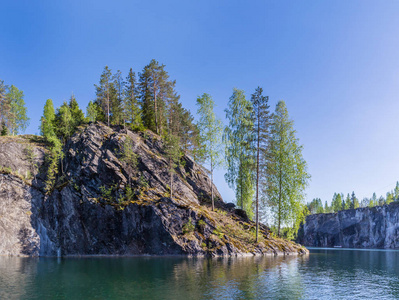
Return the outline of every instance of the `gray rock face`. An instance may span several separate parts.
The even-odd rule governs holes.
[[[160,138],[151,132],[135,133],[123,128],[110,128],[98,122],[80,129],[67,143],[64,148],[65,155],[51,193],[44,193],[47,168],[45,157],[48,153],[42,140],[34,136],[0,138],[0,255],[58,256],[63,255],[99,255],[171,254],[208,255],[234,255],[274,253],[306,253],[306,249],[294,244],[271,238],[267,227],[261,226],[263,237],[262,243],[255,244],[247,242],[252,239],[253,223],[228,210],[215,186],[213,186],[218,212],[213,212],[208,209],[211,194],[210,181],[204,169],[187,156],[182,158],[182,166],[175,169],[173,184],[173,199],[169,194],[170,175],[164,155]],[[125,161],[122,151],[128,138],[137,163]]]
[[[337,213],[309,215],[306,219],[306,223],[303,225],[298,234],[298,242],[306,246],[317,247],[329,247],[340,246],[350,248],[374,248],[399,249],[399,204],[393,202],[392,204],[370,208],[363,208],[341,211]]]

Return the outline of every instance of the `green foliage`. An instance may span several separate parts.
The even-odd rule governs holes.
[[[121,161],[125,162],[127,164],[134,169],[137,167],[137,156],[134,152],[133,150],[134,146],[134,143],[132,139],[131,139],[128,135],[122,145],[122,148],[120,153],[121,157]]]
[[[323,213],[325,212],[323,206],[322,202],[320,198],[316,198],[311,201],[311,202],[307,204],[308,209],[310,214],[314,214]]]
[[[69,106],[72,120],[72,129],[73,127],[72,134],[73,134],[77,127],[85,122],[85,117],[83,112],[79,107],[78,103],[74,95],[72,95],[69,102]]]
[[[189,234],[193,232],[194,232],[195,228],[194,224],[192,222],[191,218],[189,218],[188,222],[184,224],[182,228],[183,234]]]
[[[223,163],[222,154],[222,137],[223,129],[221,120],[217,118],[214,112],[214,102],[209,94],[204,93],[202,96],[197,98],[197,104],[198,108],[197,113],[200,117],[200,118],[197,124],[199,131],[199,144],[197,153],[200,161],[206,162],[210,165],[211,179],[210,185],[211,191],[212,208],[214,209],[213,177],[213,171]]]
[[[350,208],[352,209],[355,209],[359,207],[359,202],[353,191],[351,197],[350,202],[351,200],[350,204]]]
[[[256,188],[255,210],[256,232],[256,241],[258,240],[259,224],[259,201],[260,197],[264,198],[268,195],[262,195],[263,190],[259,188],[260,185],[264,185],[267,180],[267,174],[266,169],[268,158],[268,154],[270,135],[270,131],[271,117],[268,102],[269,98],[267,96],[263,96],[263,89],[259,87],[255,91],[255,93],[251,95],[251,101],[253,108],[253,118],[254,122],[252,131],[253,133],[253,146],[254,150],[253,152],[255,164]]]
[[[114,187],[115,186],[111,186],[107,188],[106,186],[100,186],[100,190],[102,198],[108,201],[111,201],[112,199],[112,195]]]
[[[120,124],[124,124],[125,123],[123,107],[123,101],[124,83],[121,71],[119,69],[112,77],[112,87],[111,91],[112,95],[111,100],[112,101],[111,106],[111,123],[114,125]]]
[[[222,228],[219,226],[218,225],[214,231],[213,230],[213,234],[214,234],[220,238],[221,239],[223,239],[224,235]]]
[[[288,112],[284,101],[279,101],[276,107],[275,113],[273,116],[273,122],[269,155],[270,159],[267,165],[268,178],[267,179],[266,191],[268,204],[274,217],[278,235],[281,235],[280,231],[281,227],[293,227],[295,232],[304,218],[304,206],[302,202],[304,198],[304,191],[311,176],[307,172],[307,165],[302,156],[302,147],[295,135],[295,131],[293,128],[293,121],[289,119]]]
[[[49,194],[53,189],[55,185],[56,179],[56,177],[58,173],[58,163],[59,161],[63,156],[61,149],[61,145],[58,140],[55,140],[51,142],[55,145],[51,148],[50,152],[46,157],[47,165],[48,163],[47,175],[45,183],[45,190],[46,194]],[[56,139],[56,137],[53,138]]]
[[[231,188],[235,189],[237,204],[247,212],[248,216],[252,218],[253,214],[252,204],[254,192],[254,170],[255,164],[252,144],[253,138],[253,123],[252,114],[253,110],[252,103],[245,98],[244,91],[236,89],[234,89],[233,94],[230,98],[228,109],[226,109],[226,117],[229,121],[229,125],[225,129],[223,138],[226,145],[227,172],[225,178]]]
[[[58,162],[63,156],[61,143],[57,137],[55,131],[55,114],[53,104],[51,99],[47,99],[44,109],[43,115],[41,118],[41,122],[40,129],[42,134],[45,139],[50,145],[50,153],[46,156],[46,160],[48,165],[47,175],[45,183],[45,192],[48,194],[54,188],[55,182],[56,177],[58,172]]]
[[[352,202],[349,194],[348,192],[344,205],[344,209],[347,210],[351,208]]]
[[[32,164],[33,164],[36,158],[36,156],[34,152],[34,150],[31,144],[28,144],[24,150],[24,154],[25,154],[27,160]]]
[[[72,117],[72,115],[70,107],[67,103],[65,101],[61,107],[57,109],[57,112],[55,118],[55,130],[57,137],[63,141],[63,144],[65,144],[66,140],[71,136],[75,129],[74,126],[75,123]]]
[[[1,128],[0,135],[2,136],[6,136],[10,133],[9,132],[4,120],[1,123]]]
[[[95,85],[96,91],[96,98],[95,102],[101,110],[99,110],[97,116],[97,120],[103,121],[107,122],[108,126],[110,125],[110,118],[112,110],[112,105],[115,101],[116,91],[114,85],[112,81],[112,72],[106,65],[101,75],[99,85]]]
[[[165,155],[169,165],[170,181],[170,196],[172,199],[173,195],[173,178],[175,171],[175,169],[180,161],[180,159],[182,155],[180,148],[179,141],[178,137],[172,134],[170,134],[165,136],[164,141],[164,147]]]
[[[131,186],[128,185],[125,190],[125,194],[127,202],[128,201],[133,201],[136,196],[135,192],[134,191],[131,187]]]
[[[43,115],[41,118],[41,123],[40,127],[41,135],[48,141],[50,138],[55,136],[55,123],[54,125],[55,119],[55,112],[52,100],[48,99],[45,104],[44,109]]]
[[[123,105],[124,111],[123,116],[127,123],[130,123],[130,128],[135,131],[140,131],[144,130],[144,127],[141,116],[141,113],[138,101],[138,91],[135,72],[134,73],[131,67],[129,73],[126,79],[126,83],[124,87],[124,94]]]
[[[97,103],[92,103],[94,102],[90,101],[86,109],[86,118],[88,122],[93,122],[97,121],[97,117],[98,117],[100,113],[99,112],[101,109]]]
[[[331,207],[333,212],[337,212],[343,209],[342,204],[343,199],[342,198],[343,195],[342,195],[338,193],[334,193],[333,199],[332,200]]]
[[[2,95],[0,98],[0,104],[2,109],[4,109],[4,112],[1,112],[2,121],[6,121],[7,126],[9,131],[13,136],[25,130],[29,123],[29,119],[27,116],[27,110],[25,106],[24,97],[24,93],[12,84],[8,89],[7,93]],[[5,93],[4,86],[3,84],[0,88],[0,93]]]

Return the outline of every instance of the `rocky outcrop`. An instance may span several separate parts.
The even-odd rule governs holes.
[[[0,255],[58,256],[63,255],[125,255],[148,254],[170,255],[183,254],[202,256],[293,253],[307,253],[306,249],[294,243],[273,238],[266,226],[261,225],[261,239],[255,244],[254,235],[254,223],[236,213],[230,205],[225,204],[214,185],[217,211],[210,211],[210,181],[204,169],[187,156],[183,156],[180,166],[176,168],[173,181],[173,198],[170,197],[170,174],[160,137],[150,132],[135,133],[122,127],[110,128],[98,122],[81,128],[66,144],[56,179],[52,182],[50,192],[45,192],[48,153],[46,145],[40,137],[32,136],[6,137],[0,138]]]
[[[362,208],[340,211],[338,213],[318,214],[308,216],[305,223],[298,232],[298,242],[306,246],[317,247],[330,247],[339,246],[347,248],[374,248],[399,249],[399,204],[393,202],[392,204],[370,208]]]

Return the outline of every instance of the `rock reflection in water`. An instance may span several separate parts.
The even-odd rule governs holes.
[[[293,256],[204,259],[180,257],[115,257],[55,258],[20,258],[0,257],[0,299],[182,299],[186,300],[197,299],[372,299],[392,299],[399,298],[399,262],[399,251],[379,251],[333,250],[313,249],[309,256]]]

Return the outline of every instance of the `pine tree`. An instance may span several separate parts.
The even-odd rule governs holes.
[[[57,137],[61,140],[63,144],[65,144],[68,138],[73,134],[74,130],[75,121],[72,117],[72,113],[70,107],[65,101],[61,107],[57,109],[57,112],[55,118],[55,130]]]
[[[267,151],[269,146],[271,117],[269,112],[268,97],[263,95],[263,88],[258,87],[252,95],[251,100],[253,108],[253,115],[254,125],[253,129],[255,154],[254,160],[256,163],[256,197],[255,201],[256,205],[255,215],[256,223],[256,242],[258,241],[259,221],[259,196],[260,192],[259,187],[259,182],[266,183],[266,177]]]
[[[101,109],[101,114],[96,117],[100,120],[108,122],[107,123],[110,127],[110,120],[112,100],[112,93],[113,87],[111,70],[106,65],[100,79],[99,86],[95,85],[96,91],[96,97],[97,97],[95,101]]]
[[[52,100],[48,99],[45,104],[44,109],[43,116],[41,117],[41,121],[40,130],[43,137],[49,142],[51,138],[56,136],[55,131],[55,112]]]
[[[324,210],[322,202],[320,198],[314,198],[307,206],[310,214],[316,214],[323,213],[325,212],[325,208]]]
[[[378,204],[379,206],[383,206],[386,202],[385,198],[382,196],[380,196],[378,200]]]
[[[7,101],[9,104],[9,112],[7,117],[10,131],[14,135],[15,135],[22,131],[24,132],[29,123],[29,119],[27,116],[27,110],[25,106],[24,97],[23,91],[19,90],[18,88],[13,85],[11,85],[8,90],[6,97]]]
[[[370,198],[369,207],[373,207],[379,204],[377,202],[377,197],[375,192],[374,192],[371,199]]]
[[[399,183],[397,180],[396,185],[394,191],[394,201],[398,201],[399,199]]]
[[[227,172],[225,178],[231,188],[235,189],[236,199],[238,205],[251,217],[253,216],[252,204],[254,192],[254,173],[253,171],[255,166],[254,157],[254,150],[252,146],[253,136],[252,103],[245,98],[244,91],[238,89],[234,89],[229,101],[228,107],[225,111],[226,117],[229,121],[229,125],[225,127],[223,138],[226,145],[226,156]]]
[[[325,200],[324,213],[330,213],[331,209],[328,205],[328,202],[326,201]],[[323,209],[323,207],[320,208]]]
[[[174,89],[175,81],[170,81],[168,73],[164,70],[165,66],[160,64],[154,59],[148,65],[144,67],[143,72],[139,74],[139,81],[140,99],[142,111],[142,120],[145,127],[158,134],[162,134],[166,124],[166,116],[165,112],[167,103],[169,99],[168,98],[175,95]]]
[[[141,112],[139,107],[138,98],[138,94],[135,74],[131,68],[127,77],[125,86],[124,95],[123,109],[124,113],[124,120],[129,123],[132,130],[143,130],[143,124],[141,116]]]
[[[77,127],[85,122],[85,119],[83,111],[79,108],[78,102],[77,102],[75,97],[72,93],[69,103],[69,105],[72,121],[73,130],[72,134],[76,129]]]
[[[289,119],[288,112],[284,101],[279,101],[276,107],[275,113],[273,116],[273,123],[271,132],[270,153],[269,151],[270,159],[267,166],[268,173],[266,191],[268,198],[268,203],[275,218],[277,229],[277,233],[280,237],[280,230],[282,225],[287,224],[292,224],[293,230],[296,233],[300,223],[303,219],[303,206],[302,201],[304,197],[304,190],[308,183],[310,176],[307,172],[307,165],[302,156],[302,148],[304,147],[299,145],[299,141],[295,136],[295,131],[293,128],[293,121]]]
[[[342,210],[342,201],[341,194],[335,192],[332,200],[331,207],[333,212],[337,212],[341,210]]]
[[[394,195],[393,191],[391,192],[387,192],[386,197],[386,204],[389,204],[393,202],[394,200]]]
[[[111,87],[111,98],[112,104],[111,106],[112,124],[117,125],[124,124],[125,120],[124,121],[123,105],[123,101],[124,83],[121,71],[119,69],[113,76],[113,81]]]
[[[350,207],[351,209],[355,209],[359,207],[359,202],[353,191],[352,193],[351,198],[350,202],[351,200]]]
[[[350,209],[351,207],[352,202],[350,196],[348,192],[345,202],[344,207],[345,211],[346,210]]]
[[[2,120],[1,123],[1,130],[0,135],[3,136],[7,136],[9,134],[8,129],[4,120]]]
[[[211,180],[210,184],[211,192],[212,210],[214,210],[214,202],[213,179],[213,171],[222,164],[223,161],[221,156],[222,150],[221,148],[222,144],[222,135],[223,131],[222,122],[219,118],[217,118],[214,112],[214,102],[210,95],[204,93],[202,96],[197,98],[197,104],[198,108],[197,113],[200,119],[197,124],[199,131],[201,144],[200,145],[202,149],[200,160],[210,164],[210,170]]]

